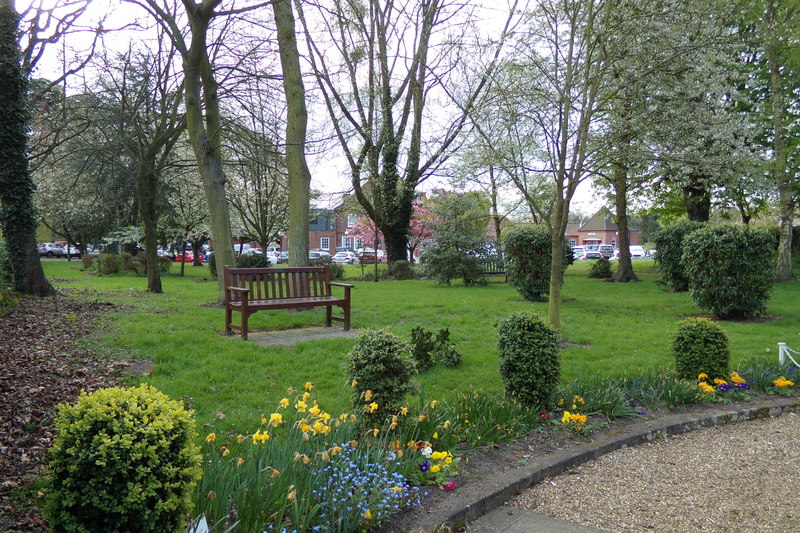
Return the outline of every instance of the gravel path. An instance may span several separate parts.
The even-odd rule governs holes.
[[[750,421],[694,431],[655,442],[616,451],[541,483],[512,500],[509,504],[546,515],[600,528],[613,533],[654,532],[752,532],[787,533],[800,531],[800,414],[790,413],[771,419]]]

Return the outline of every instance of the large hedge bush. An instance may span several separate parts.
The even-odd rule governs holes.
[[[685,272],[689,281],[690,295],[696,305],[724,319],[745,318],[765,313],[766,305],[774,280],[776,255],[773,238],[768,232],[743,226],[723,225],[712,225],[695,231],[685,237],[682,256]]]
[[[461,278],[465,285],[480,285],[486,283],[486,278],[481,272],[481,262],[479,258],[459,250],[434,247],[426,250],[421,254],[420,261],[424,277],[434,280],[442,285],[450,285],[451,280]]]
[[[518,398],[525,406],[549,408],[557,391],[560,375],[559,344],[558,335],[554,328],[538,316],[525,312],[521,312],[508,317],[498,325],[499,369],[507,396]]]
[[[411,381],[416,372],[415,364],[410,358],[410,345],[397,336],[382,330],[367,330],[362,332],[348,356],[346,369],[352,388],[352,404],[366,428],[381,427],[387,416],[397,414],[406,404],[406,397],[417,390],[415,384]]]
[[[677,292],[684,292],[688,290],[689,284],[682,259],[683,243],[686,236],[696,230],[702,228],[705,224],[701,222],[685,220],[681,220],[660,229],[655,233],[653,240],[656,250],[655,260],[661,274],[660,282]]]
[[[678,323],[678,330],[673,340],[672,350],[679,376],[688,380],[696,380],[701,373],[705,373],[711,381],[716,378],[723,379],[728,379],[730,353],[728,338],[719,326],[710,320],[702,318],[689,318]]]
[[[506,235],[504,241],[506,253],[509,259],[507,266],[507,275],[508,283],[514,287],[525,299],[533,301],[543,301],[549,292],[551,264],[552,242],[550,231],[543,226],[522,226],[510,230]],[[568,266],[572,264],[574,260],[569,244],[565,241],[563,246],[562,265],[561,271],[562,277]]]
[[[61,405],[56,423],[58,434],[53,445],[50,462],[52,486],[48,497],[47,516],[52,532],[110,532],[164,533],[182,531],[186,515],[190,509],[192,491],[201,474],[199,449],[195,443],[195,424],[191,412],[151,386],[143,385],[131,389],[114,388],[102,389],[90,394],[83,393],[74,405]]]

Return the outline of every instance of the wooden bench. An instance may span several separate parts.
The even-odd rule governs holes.
[[[326,307],[326,327],[330,327],[333,320],[343,322],[344,330],[350,330],[350,291],[354,285],[331,282],[330,267],[243,268],[232,268],[226,265],[224,269],[225,305],[225,333],[230,336],[233,330],[239,330],[243,340],[247,340],[249,316],[260,310],[319,307]],[[232,324],[232,311],[241,312],[241,325]],[[344,296],[340,298],[332,295],[333,286],[344,288]],[[332,317],[332,306],[339,306],[343,311],[343,317]]]
[[[480,261],[480,274],[487,276],[496,275],[501,275],[505,276],[507,275],[505,262],[499,259],[486,259]]]

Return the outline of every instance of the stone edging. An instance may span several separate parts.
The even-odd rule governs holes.
[[[408,530],[415,532],[436,532],[442,525],[457,530],[466,524],[501,506],[515,495],[542,481],[615,450],[706,427],[720,426],[729,423],[774,417],[786,412],[800,411],[800,398],[790,397],[773,400],[761,400],[740,408],[721,407],[697,413],[686,413],[664,416],[650,421],[642,422],[602,434],[590,442],[555,452],[546,456],[531,459],[528,465],[502,472],[464,487],[457,493],[420,516]]]

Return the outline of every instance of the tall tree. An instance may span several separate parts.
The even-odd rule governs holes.
[[[293,266],[308,266],[310,190],[311,177],[305,156],[307,125],[307,114],[305,98],[305,92],[299,60],[299,53],[295,32],[295,23],[291,0],[273,0],[272,5],[278,33],[278,39],[287,109],[286,140],[286,161],[289,183],[289,264]]]
[[[18,26],[18,16],[10,0],[0,0],[0,103],[0,193],[0,228],[7,244],[14,289],[23,293],[36,296],[46,296],[54,294],[54,289],[45,277],[36,247],[35,235],[38,219],[33,200],[35,186],[29,171],[27,153],[27,143],[29,116],[27,101],[27,76],[22,68],[17,38]]]
[[[226,178],[223,170],[222,137],[223,131],[220,111],[219,88],[209,51],[208,35],[211,22],[217,17],[226,13],[216,11],[223,0],[204,0],[197,2],[190,0],[181,0],[190,27],[186,34],[180,24],[180,17],[176,6],[168,0],[126,0],[145,8],[166,31],[183,61],[185,113],[187,129],[204,187],[217,268],[220,273],[225,265],[235,265],[235,260],[226,192]],[[224,281],[221,275],[218,279],[219,297],[223,297]]]
[[[516,7],[516,0],[488,63],[476,80],[453,79],[453,66],[463,61],[466,38],[457,33],[468,27],[470,12],[463,5],[440,0],[368,1],[336,0],[331,7],[321,5],[315,18],[323,28],[316,32],[298,6],[318,84],[349,166],[354,191],[358,200],[385,237],[389,262],[406,258],[409,226],[416,188],[444,161],[493,71]],[[435,135],[430,127],[440,122],[449,105],[457,110],[444,121],[444,127]],[[429,104],[435,95],[443,99],[432,116]],[[473,65],[481,59],[470,49]]]

